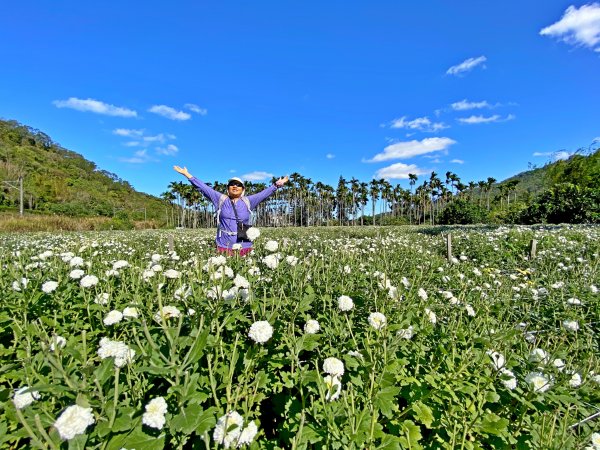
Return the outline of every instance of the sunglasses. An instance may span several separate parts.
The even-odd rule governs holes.
[[[243,184],[239,182],[235,181],[228,183],[228,187],[234,186],[238,187],[243,188]]]

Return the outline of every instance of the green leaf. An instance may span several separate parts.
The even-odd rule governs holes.
[[[500,396],[495,392],[494,391],[491,391],[487,392],[485,397],[486,401],[487,402],[491,403],[495,403],[499,401],[500,400]]]
[[[113,376],[115,368],[114,365],[114,358],[105,358],[101,363],[94,371],[94,375],[97,380],[101,386],[110,378]]]
[[[434,417],[431,408],[422,402],[418,401],[419,402],[414,403],[411,407],[415,413],[415,416],[418,421],[424,424],[426,428],[431,428],[431,425],[434,420]]]
[[[170,424],[171,429],[177,432],[182,432],[187,435],[188,435],[195,431],[199,434],[202,434],[216,424],[215,416],[216,412],[216,408],[212,407],[205,411],[197,404],[191,404],[182,409],[180,413],[171,419]]]
[[[128,434],[121,434],[113,437],[109,442],[107,446],[107,450],[119,450],[122,448],[130,449],[157,450],[162,450],[164,447],[166,433],[161,433],[157,436],[153,436],[145,433],[139,428],[137,428]]]
[[[374,402],[385,417],[391,418],[398,407],[397,405],[398,403],[395,397],[400,391],[400,387],[390,386],[380,390],[377,394]]]
[[[209,332],[209,327],[206,327],[195,339],[186,356],[184,360],[183,369],[191,363],[197,362],[202,356],[206,347],[207,340]]]
[[[403,435],[401,441],[404,447],[414,449],[419,449],[423,448],[418,443],[422,437],[421,433],[420,428],[411,421],[407,420],[402,423],[402,429]]]
[[[486,414],[480,426],[481,431],[488,434],[496,435],[500,435],[507,431],[507,427],[509,424],[509,420],[501,417],[491,412]]]
[[[76,436],[68,441],[68,449],[71,450],[85,450],[88,437],[86,434],[82,434]]]

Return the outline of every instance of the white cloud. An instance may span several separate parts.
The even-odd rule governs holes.
[[[155,142],[165,143],[166,139],[163,133],[160,133],[160,134],[152,136],[144,136],[143,138],[144,142],[148,143]]]
[[[465,99],[451,104],[452,109],[459,111],[467,110],[472,109],[491,108],[491,105],[486,101],[474,102],[470,102]]]
[[[335,155],[331,153],[328,153],[326,156],[327,159],[331,159],[335,158]]]
[[[185,108],[191,110],[191,111],[203,116],[206,115],[207,115],[207,109],[199,107],[200,106],[190,103],[188,103],[184,105]]]
[[[477,116],[475,115],[465,118],[457,118],[458,121],[464,124],[476,124],[498,122],[502,122],[511,120],[515,119],[515,115],[510,114],[503,118],[499,115],[495,115],[486,117],[481,115]]]
[[[459,164],[464,164],[464,161],[460,159],[454,159],[449,162]]]
[[[423,155],[434,152],[447,150],[449,146],[457,142],[453,140],[445,137],[440,138],[437,137],[433,138],[427,138],[420,141],[415,140],[404,142],[398,142],[385,147],[383,152],[376,155],[371,159],[364,162],[378,162],[396,159],[408,159],[419,155]]]
[[[385,178],[386,179],[409,179],[408,175],[411,173],[417,175],[421,175],[429,172],[419,168],[413,164],[409,165],[402,163],[396,163],[386,167],[382,168],[377,171],[374,176],[375,179]]]
[[[123,144],[123,145],[127,147],[135,147],[140,145],[142,144],[138,141],[130,141]]]
[[[395,119],[391,124],[390,128],[401,129],[408,129],[431,132],[436,132],[446,128],[448,128],[448,126],[440,122],[436,123],[431,121],[428,117],[417,118],[411,121],[406,120],[406,116],[404,116],[399,119]]]
[[[272,178],[274,175],[270,173],[263,171],[253,171],[255,172],[248,173],[244,175],[240,176],[241,179],[247,181],[260,181]]]
[[[452,75],[459,75],[463,73],[471,70],[477,66],[484,63],[487,59],[484,55],[476,58],[470,58],[457,65],[453,66],[448,69],[446,73]],[[483,67],[485,68],[485,64]]]
[[[565,150],[559,150],[561,151],[551,152],[535,152],[534,151],[533,156],[538,157],[546,156],[550,157],[553,161],[563,160],[567,159],[574,154],[573,152],[569,152]]]
[[[93,99],[80,99],[72,97],[67,100],[56,100],[52,103],[59,108],[69,108],[84,112],[91,112],[104,115],[124,117],[136,117],[138,112],[122,107],[118,107]]]
[[[575,6],[569,6],[560,20],[549,26],[544,28],[540,31],[540,35],[543,35],[557,38],[569,44],[582,46],[594,49],[596,52],[600,52],[600,46],[596,47],[600,42],[600,3],[593,3],[581,6],[578,10]]]
[[[164,105],[153,105],[148,111],[162,116],[172,120],[187,120],[191,118],[191,114],[181,111],[179,111],[171,107]]]
[[[120,136],[129,137],[140,137],[143,135],[144,131],[145,130],[126,129],[120,128],[114,130],[113,129],[113,134]]]
[[[172,144],[168,144],[166,148],[161,147],[157,147],[156,149],[156,153],[160,155],[163,155],[172,156],[178,153],[178,147]]]
[[[139,150],[135,152],[133,157],[127,158],[119,158],[119,161],[122,162],[133,164],[140,164],[152,161],[157,161],[156,159],[149,156],[146,149],[142,149],[144,150]]]

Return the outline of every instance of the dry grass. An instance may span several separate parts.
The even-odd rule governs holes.
[[[25,215],[23,218],[16,214],[0,214],[0,232],[17,232],[82,231],[107,230],[113,228],[113,220],[105,217],[86,217],[80,218],[55,215]],[[151,221],[134,222],[135,229],[161,228],[158,223]]]

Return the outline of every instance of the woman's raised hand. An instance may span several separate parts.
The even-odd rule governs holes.
[[[183,167],[178,166],[174,165],[176,166],[173,166],[174,170],[183,175],[187,177],[187,178],[191,178],[192,177],[190,173],[188,171],[186,167],[181,168]]]
[[[283,186],[289,179],[288,176],[285,176],[276,181],[275,184],[279,187]]]

